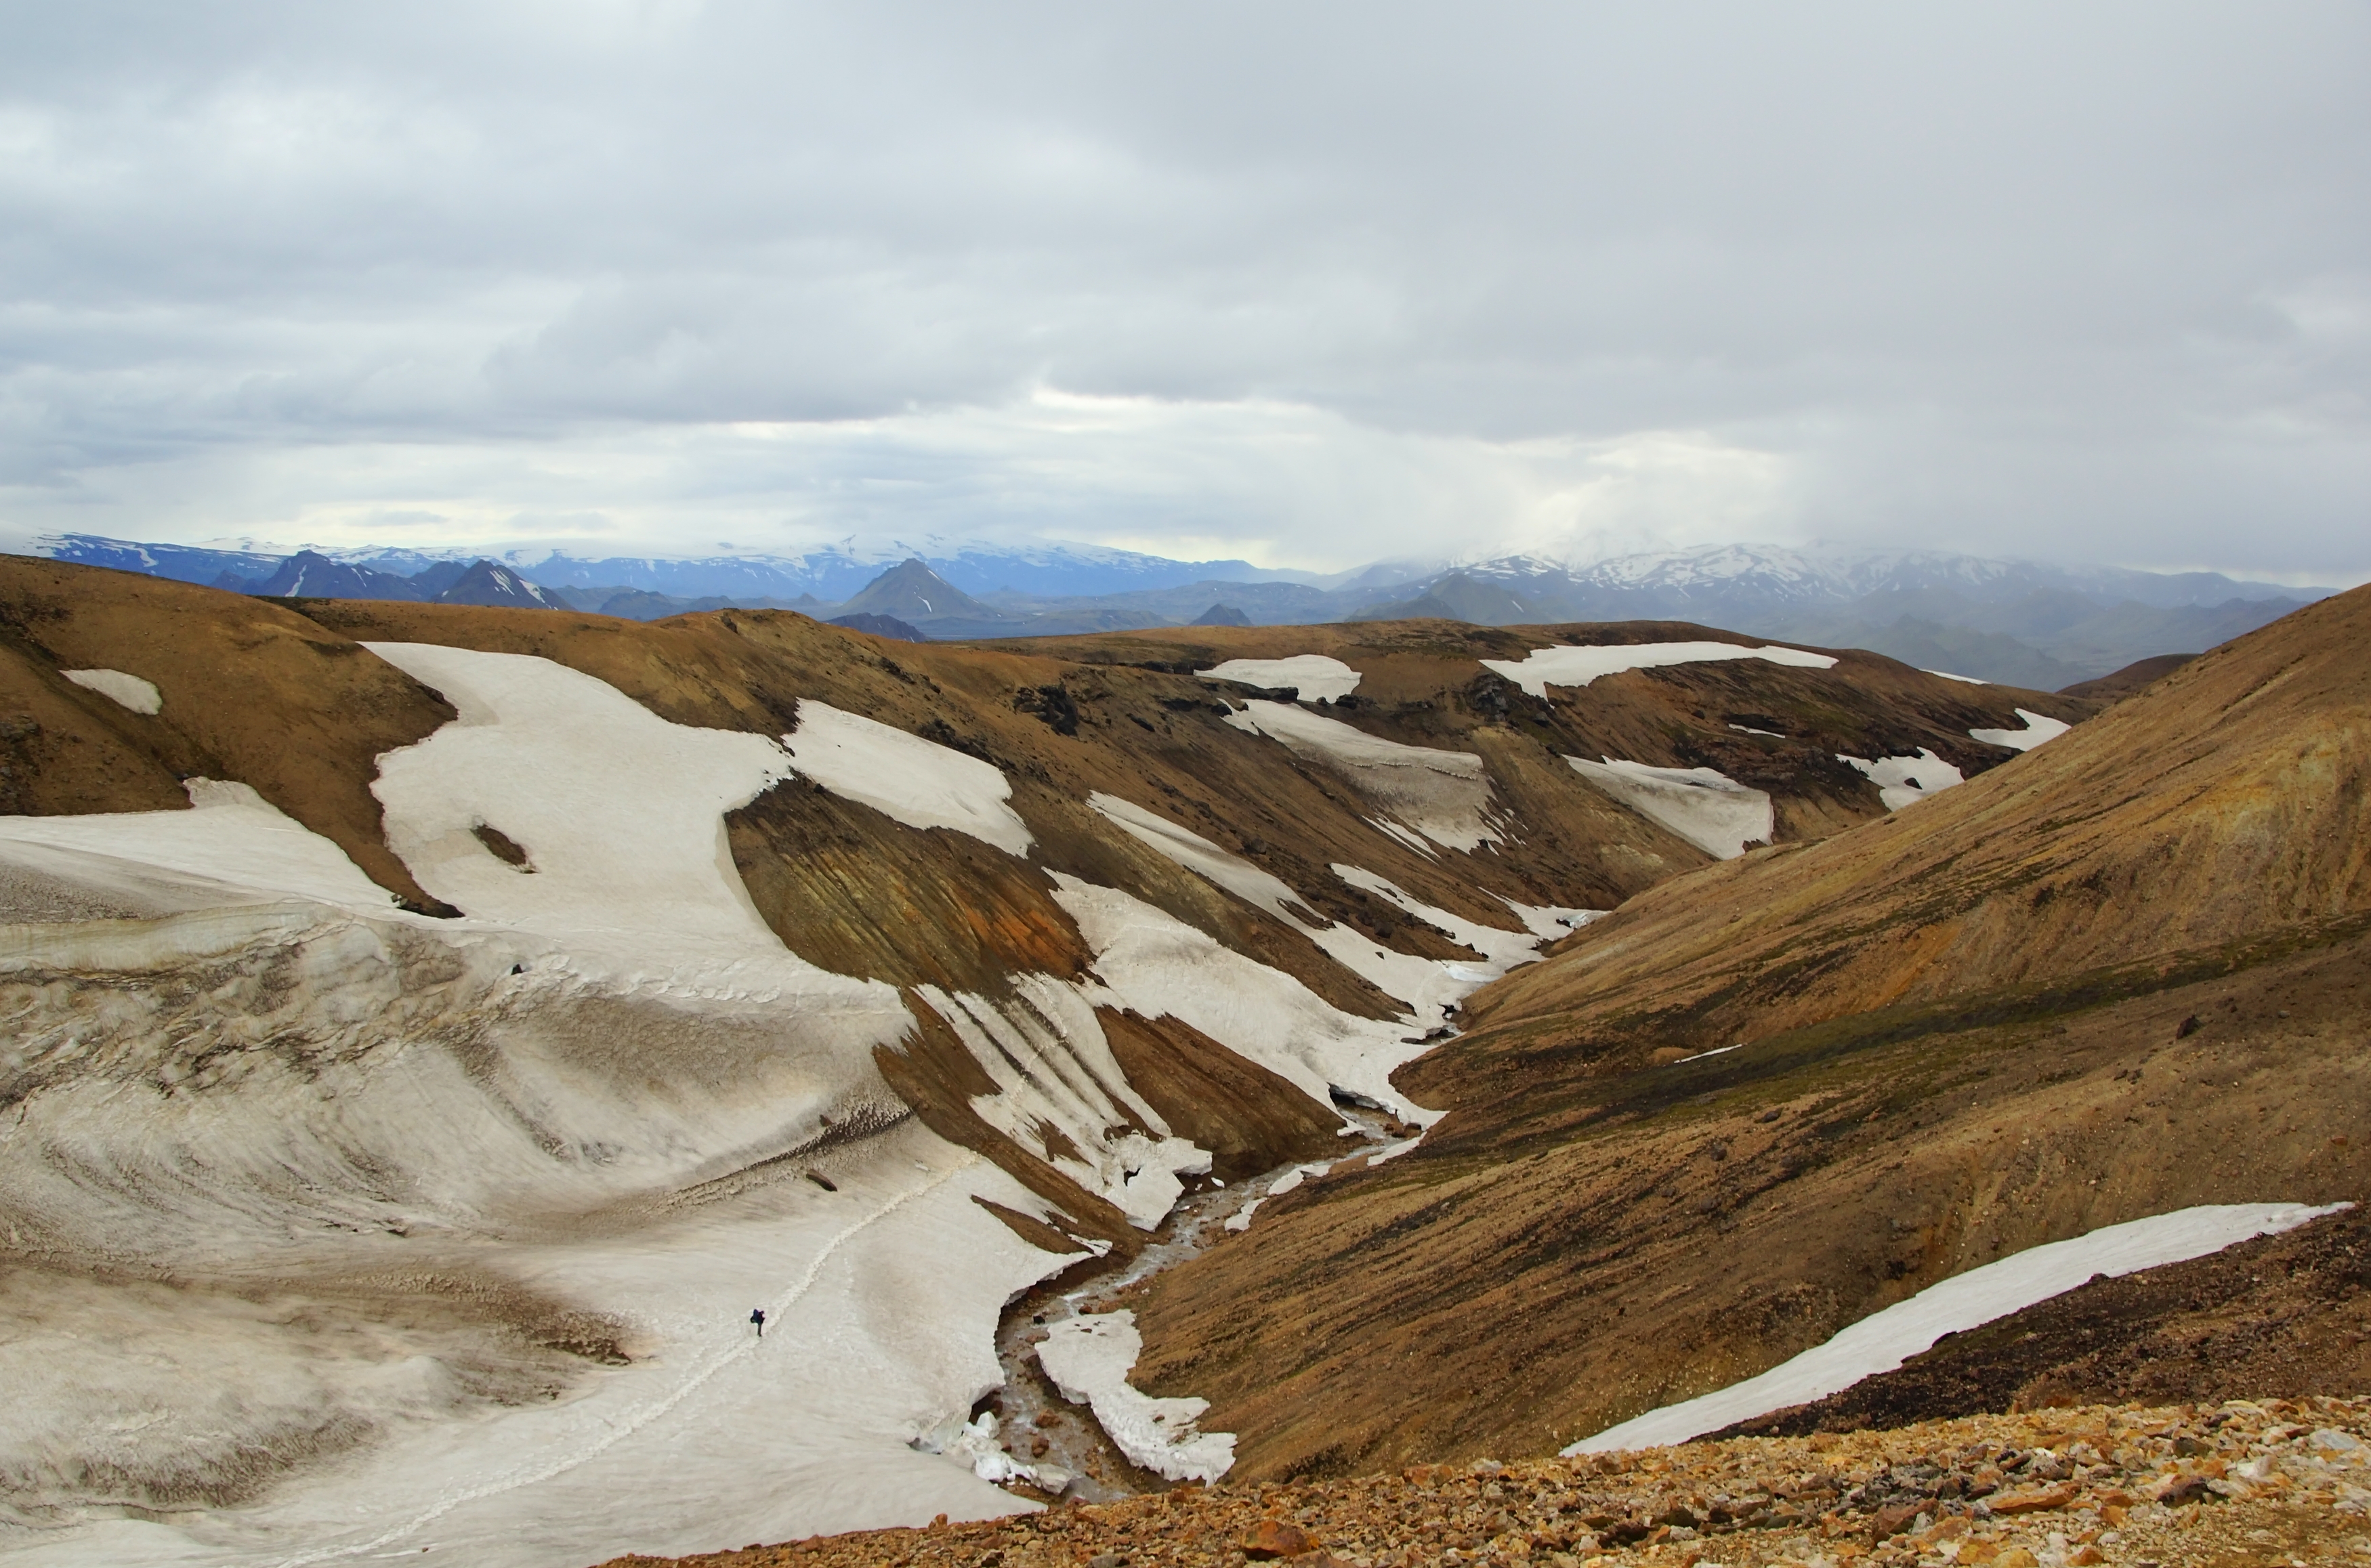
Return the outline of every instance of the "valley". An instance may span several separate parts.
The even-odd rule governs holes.
[[[1485,628],[1436,619],[1174,628],[917,644],[762,608],[635,620],[550,606],[257,596],[90,566],[0,558],[1,1374],[19,1414],[0,1444],[0,1560],[306,1565],[402,1553],[533,1568],[1017,1512],[1184,1480],[1313,1483],[1444,1460],[1536,1458],[1628,1418],[1756,1374],[1942,1279],[2042,1244],[2197,1205],[2353,1203],[2371,1175],[2361,991],[2371,915],[2363,591],[2319,602],[2126,694],[2056,696],[1678,620]],[[2276,1389],[2216,1385],[2215,1398],[2360,1393],[2361,1356],[2342,1348]],[[2354,1344],[2343,1295],[2313,1309],[2329,1344]],[[2113,1378],[2066,1384],[2090,1399],[2158,1392]],[[2028,1360],[2016,1389],[2073,1376]]]

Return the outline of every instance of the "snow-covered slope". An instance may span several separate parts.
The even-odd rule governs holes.
[[[0,1468],[43,1527],[0,1554],[133,1562],[329,1562],[433,1549],[491,1563],[555,1564],[1028,1505],[937,1440],[1001,1378],[990,1334],[1012,1293],[1093,1252],[1136,1257],[1182,1198],[1370,1148],[1405,1150],[1433,1113],[1393,1077],[1436,1043],[1466,995],[1656,881],[1710,858],[1583,780],[1562,757],[1609,755],[1669,772],[1683,742],[1771,802],[1776,837],[1876,816],[1876,794],[1832,754],[1909,741],[1987,767],[2013,755],[1969,733],[2085,705],[1945,682],[1856,656],[1699,659],[1535,700],[1482,663],[1525,663],[1540,637],[1360,628],[1197,628],[1187,645],[1128,636],[989,648],[886,644],[788,614],[730,612],[650,625],[546,608],[269,602],[118,573],[0,561],[0,613],[44,628],[42,649],[0,645],[0,1002],[15,1031],[0,1050],[0,1383],[18,1392]],[[1233,668],[1269,691],[1314,671],[1332,700],[1271,701],[1202,676]],[[1390,1131],[1390,1146],[1340,1139],[1341,1106]]]

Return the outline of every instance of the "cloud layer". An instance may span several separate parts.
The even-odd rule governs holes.
[[[234,533],[358,543],[580,537],[683,551],[860,534],[1042,534],[1328,567],[1386,555],[1813,536],[2360,579],[2371,480],[2371,96],[2360,91],[2371,17],[2354,6],[1997,7],[1960,14],[1895,7],[803,6],[480,2],[464,6],[71,6],[17,17],[0,70],[0,525],[191,538]]]

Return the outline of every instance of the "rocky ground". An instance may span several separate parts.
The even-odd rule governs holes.
[[[708,1568],[1123,1568],[1285,1560],[1304,1568],[1405,1568],[1465,1562],[1592,1568],[1635,1563],[1710,1568],[1960,1563],[2020,1568],[2100,1563],[2213,1565],[2371,1562],[2371,1397],[2154,1407],[2081,1407],[1926,1423],[1886,1431],[1733,1439],[1670,1448],[1509,1464],[1425,1465],[1397,1474],[1329,1482],[1186,1487],[1105,1505],[1075,1505],[986,1523],[860,1533],[678,1560]],[[604,1568],[650,1568],[663,1560],[630,1556]]]

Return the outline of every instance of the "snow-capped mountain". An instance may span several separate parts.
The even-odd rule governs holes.
[[[1688,602],[1752,603],[1759,608],[1835,606],[1874,593],[1946,590],[1979,597],[2048,590],[2076,592],[2105,605],[2130,601],[2159,607],[2220,604],[2232,599],[2311,601],[2328,591],[2236,580],[2214,572],[2164,574],[2107,567],[2065,567],[1930,550],[1731,544],[1622,556],[1584,565],[1526,554],[1467,561],[1452,570],[1541,596],[1555,591],[1654,595],[1676,606]]]

